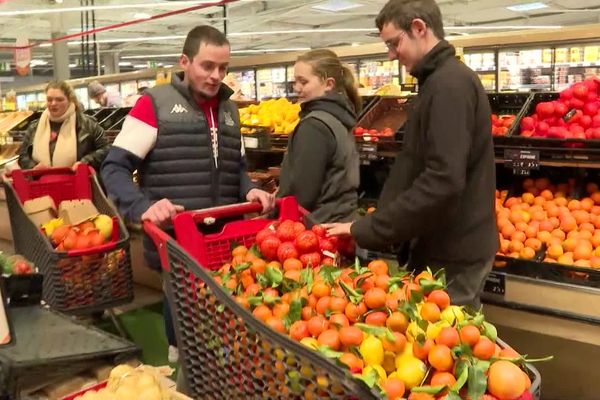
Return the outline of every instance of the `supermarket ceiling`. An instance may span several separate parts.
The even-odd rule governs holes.
[[[215,6],[216,1],[148,0],[0,0],[0,46],[14,46],[17,37],[25,37],[31,42],[42,44],[32,49],[32,58],[42,64],[51,62],[52,54],[51,45],[42,43],[58,36],[75,35],[83,31],[139,20],[143,22],[96,33],[100,54],[117,52],[124,63],[144,63],[148,61],[171,63],[176,61],[186,33],[191,27],[201,24],[210,24],[221,29],[226,26],[235,56],[259,53],[377,42],[377,38],[373,36],[374,18],[386,0],[273,0],[265,1],[247,0],[231,1],[225,6]],[[439,0],[447,29],[447,35],[465,35],[483,32],[504,31],[518,27],[563,26],[600,22],[600,0],[549,0],[541,2],[496,0]],[[71,58],[81,57],[80,38],[68,39]],[[12,51],[0,49],[0,61],[12,60]],[[207,7],[177,14],[178,10],[195,7],[203,3],[212,3]],[[164,14],[174,14],[161,18],[155,18]],[[92,24],[92,10],[95,17]]]

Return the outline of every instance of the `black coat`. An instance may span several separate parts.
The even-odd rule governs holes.
[[[77,160],[89,165],[98,171],[101,164],[108,153],[110,145],[108,138],[104,135],[104,130],[93,118],[82,113],[78,113],[76,117],[77,153]],[[23,139],[19,152],[19,166],[23,169],[31,169],[38,163],[32,158],[33,146],[33,141],[39,121],[35,121],[27,131]]]
[[[448,42],[442,41],[426,55],[413,72],[419,83],[419,93],[414,103],[407,122],[402,151],[398,155],[383,189],[376,212],[354,223],[351,232],[361,247],[376,250],[401,245],[407,241],[410,245],[410,265],[414,268],[422,268],[426,266],[455,268],[480,261],[490,261],[498,248],[498,235],[495,222],[494,200],[495,184],[495,167],[491,129],[489,101],[477,75],[455,57],[455,50]]]

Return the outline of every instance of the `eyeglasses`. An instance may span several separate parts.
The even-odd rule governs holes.
[[[388,40],[384,42],[384,43],[389,51],[396,52],[398,47],[402,40],[402,39],[406,33],[405,31],[401,31],[401,33],[399,34],[393,39]]]

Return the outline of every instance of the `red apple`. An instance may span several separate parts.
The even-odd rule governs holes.
[[[595,116],[598,112],[600,108],[599,104],[598,103],[594,101],[595,102],[589,102],[584,105],[583,109],[583,113],[586,115],[591,116]]]
[[[521,122],[520,126],[522,130],[533,130],[533,129],[535,126],[535,122],[533,118],[531,117],[524,117]]]
[[[571,99],[569,104],[570,108],[575,109],[582,110],[585,104],[585,103],[582,99],[573,97],[575,98],[573,98]]]
[[[569,111],[567,105],[561,102],[555,102],[554,107],[554,115],[559,118],[561,118]]]
[[[549,124],[543,121],[539,122],[536,128],[536,133],[539,133],[541,137],[542,136],[546,136],[548,133],[550,128]],[[599,117],[599,121],[600,123],[600,119]]]
[[[598,114],[597,114],[592,118],[592,122],[591,127],[596,128],[600,128],[600,113]]]
[[[554,112],[554,104],[551,102],[541,102],[536,105],[536,111],[539,115],[540,117],[545,118],[549,118],[553,116]]]
[[[560,99],[568,101],[573,97],[573,89],[569,88],[567,88],[560,93]]]
[[[587,99],[587,97],[589,90],[587,86],[582,83],[578,83],[572,86],[573,92],[573,96],[579,100],[583,100]]]
[[[592,124],[592,117],[588,115],[584,115],[579,119],[578,123],[585,129],[589,128]]]

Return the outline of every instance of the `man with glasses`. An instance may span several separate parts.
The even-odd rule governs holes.
[[[387,46],[389,59],[397,59],[418,82],[419,93],[412,103],[409,118],[406,124],[402,150],[397,157],[382,191],[376,212],[352,223],[331,225],[328,232],[332,235],[352,234],[361,247],[376,250],[383,250],[393,246],[396,250],[403,248],[408,255],[408,267],[418,271],[428,267],[434,269],[445,268],[451,296],[454,302],[478,307],[485,279],[492,267],[498,244],[494,206],[495,180],[495,168],[490,118],[491,112],[487,96],[477,75],[455,57],[455,48],[445,40],[441,12],[434,0],[390,0],[379,13],[376,22],[381,38]]]
[[[199,209],[248,201],[261,202],[264,212],[270,211],[275,203],[273,195],[257,189],[248,176],[237,107],[229,98],[234,92],[222,82],[227,72],[230,59],[230,44],[223,33],[209,26],[197,26],[188,33],[180,59],[182,73],[174,74],[170,84],[157,86],[146,91],[129,113],[102,167],[101,174],[109,196],[127,220],[137,222],[148,220],[159,225],[167,225],[178,211]],[[144,237],[145,256],[150,267],[160,270],[160,260],[151,239]],[[166,328],[170,345],[175,346],[168,306],[165,310]],[[139,187],[133,183],[132,174],[136,169],[139,174]],[[171,362],[177,358],[177,353],[172,346],[169,352]]]

